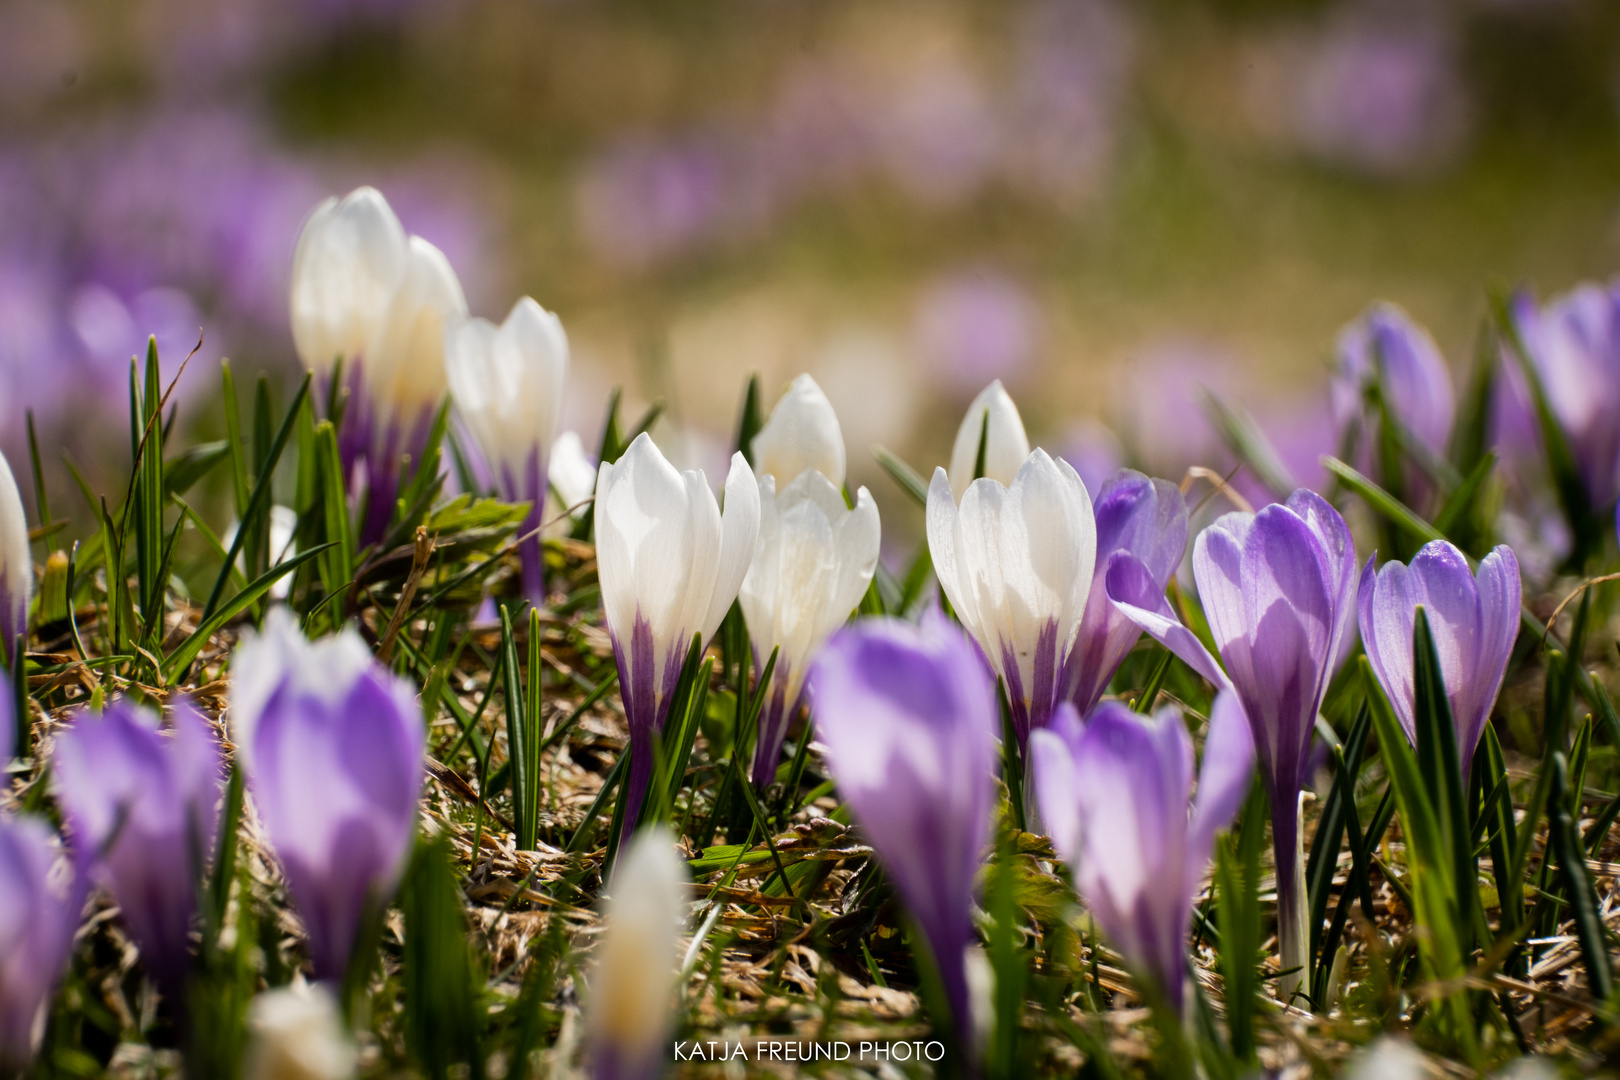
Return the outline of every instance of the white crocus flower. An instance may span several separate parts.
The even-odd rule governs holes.
[[[548,478],[559,512],[569,512],[576,517],[583,512],[582,504],[592,497],[597,477],[597,462],[585,450],[578,432],[566,431],[556,438],[550,450]]]
[[[0,637],[0,657],[10,658],[19,635],[25,634],[33,577],[32,558],[25,512],[13,473],[4,455],[0,453]]]
[[[937,468],[930,487],[926,514],[929,548],[938,580],[956,613],[1005,683],[1021,749],[1032,728],[1044,727],[1068,690],[1067,660],[1075,643],[1092,583],[1096,553],[1096,529],[1091,501],[1083,482],[1069,464],[1038,449],[1029,455],[1008,486],[988,477],[971,482],[958,508],[945,470]]]
[[[758,544],[739,596],[758,664],[765,664],[772,651],[779,648],[771,690],[760,717],[754,765],[754,782],[762,788],[772,781],[789,724],[798,710],[808,663],[833,631],[845,623],[872,580],[879,553],[880,523],[877,507],[866,487],[859,488],[854,509],[848,507],[839,488],[822,472],[807,468],[777,495],[775,478],[766,474],[759,477],[760,519]]]
[[[301,982],[259,994],[250,1005],[248,1023],[252,1036],[244,1071],[247,1080],[346,1080],[356,1074],[357,1051],[344,1026],[336,999],[323,984],[308,985]]]
[[[377,336],[394,296],[404,279],[409,247],[407,235],[383,196],[373,187],[360,187],[342,199],[328,198],[315,209],[303,226],[295,249],[291,285],[291,320],[296,349],[306,368],[326,373],[340,357],[351,361],[365,353]]]
[[[447,392],[445,350],[446,332],[467,318],[467,304],[460,282],[444,253],[423,238],[410,237],[405,275],[390,303],[376,337],[371,342],[365,356],[365,378],[375,401],[407,421],[437,409]]]
[[[662,728],[684,659],[695,634],[705,642],[713,635],[737,595],[753,555],[760,521],[759,489],[743,455],[734,453],[726,482],[723,514],[701,470],[678,471],[671,465],[646,433],[640,434],[616,463],[603,462],[599,469],[595,513],[598,570],[604,615],[613,640],[622,696],[631,733],[629,791],[624,827],[633,829],[653,766],[653,738]]]
[[[362,464],[368,502],[359,537],[363,544],[381,540],[393,513],[402,454],[419,461],[435,412],[445,396],[444,343],[446,329],[466,319],[467,304],[459,281],[444,254],[421,237],[407,236],[384,198],[372,188],[360,188],[342,199],[328,199],[316,208],[302,229],[294,255],[291,290],[291,317],[298,353],[308,368],[329,378],[335,361],[343,359],[350,398],[343,412],[340,438],[346,471]]]
[[[559,423],[569,355],[567,338],[559,319],[527,296],[518,302],[500,327],[483,318],[468,319],[447,331],[445,342],[445,368],[455,405],[493,472],[502,496],[509,501],[530,503],[532,508],[519,529],[524,592],[537,606],[544,602],[544,583],[539,530],[544,514],[550,447]]]
[[[785,486],[807,469],[819,471],[836,486],[844,484],[846,469],[846,451],[838,419],[829,400],[810,374],[800,374],[791,384],[751,443],[752,456],[759,473],[772,475]]]
[[[983,476],[998,481],[1004,485],[1010,484],[1030,453],[1030,445],[1017,406],[997,379],[984,389],[971,403],[959,428],[953,447],[948,473],[951,490],[955,499],[960,500],[974,479],[981,439],[985,448]]]
[[[657,1075],[667,1049],[680,965],[680,934],[690,907],[686,891],[688,873],[676,850],[674,837],[661,826],[639,832],[616,865],[602,909],[603,931],[590,972],[587,1008],[595,1077],[648,1077]]]

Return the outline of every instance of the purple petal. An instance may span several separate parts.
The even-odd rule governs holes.
[[[1196,635],[1182,624],[1172,610],[1162,589],[1140,561],[1127,553],[1119,553],[1110,560],[1106,589],[1109,599],[1124,615],[1218,688],[1230,687],[1230,681]]]

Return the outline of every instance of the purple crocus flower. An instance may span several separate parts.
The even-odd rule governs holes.
[[[0,816],[0,1075],[23,1070],[32,1060],[43,1025],[43,1012],[67,958],[79,920],[84,898],[83,875],[59,866],[51,831],[42,821],[31,818]]]
[[[1538,305],[1528,293],[1515,295],[1509,311],[1528,359],[1538,373],[1550,408],[1567,437],[1588,495],[1595,507],[1606,508],[1620,498],[1620,286],[1587,283],[1565,295]],[[1506,379],[1500,394],[1511,395],[1515,387]]]
[[[1187,543],[1188,509],[1179,489],[1168,481],[1151,479],[1133,470],[1123,469],[1103,485],[1094,504],[1097,540],[1096,572],[1069,663],[1076,681],[1071,691],[1072,700],[1082,717],[1092,710],[1140,636],[1141,628],[1109,601],[1104,584],[1109,567],[1115,559],[1133,559],[1163,594],[1181,561]]]
[[[1112,565],[1106,583],[1108,594],[1121,610],[1218,687],[1233,687],[1249,720],[1272,807],[1283,968],[1297,970],[1279,988],[1286,999],[1300,984],[1305,963],[1307,934],[1298,797],[1308,776],[1310,736],[1344,639],[1355,623],[1357,580],[1354,542],[1339,512],[1314,493],[1301,488],[1283,504],[1272,504],[1255,513],[1224,514],[1197,538],[1193,559],[1195,581],[1225,670],[1224,674],[1194,635],[1178,622],[1158,584],[1132,559]]]
[[[1246,798],[1255,751],[1243,710],[1231,690],[1216,696],[1196,799],[1189,812],[1189,791],[1193,777],[1193,747],[1178,710],[1169,707],[1148,718],[1115,701],[1101,704],[1082,728],[1075,710],[1066,708],[1051,728],[1033,733],[1031,748],[1038,802],[1058,853],[1074,868],[1077,889],[1089,909],[1132,966],[1152,978],[1175,1011],[1182,1012],[1192,901],[1213,851],[1214,834],[1229,823]]]
[[[1455,408],[1453,384],[1442,354],[1430,334],[1399,307],[1388,303],[1376,303],[1340,333],[1337,344],[1337,370],[1330,388],[1334,419],[1341,429],[1352,417],[1361,413],[1366,386],[1380,375],[1388,409],[1412,435],[1433,453],[1444,454],[1450,436]]]
[[[192,861],[210,852],[219,826],[223,753],[214,730],[184,699],[173,708],[173,736],[162,734],[157,715],[128,701],[116,701],[100,715],[84,713],[56,739],[53,758],[57,798],[67,814],[77,844],[96,857],[99,874],[116,899],[148,969],[167,994],[178,992],[188,965],[190,923],[197,904],[196,885],[201,868]]]
[[[839,789],[927,940],[941,975],[957,1030],[967,1030],[971,1018],[964,952],[973,938],[971,917],[974,883],[989,838],[998,715],[995,685],[973,643],[938,610],[927,613],[919,627],[893,619],[867,619],[837,633],[812,666],[810,679],[820,733]]]
[[[353,629],[313,644],[305,640],[285,608],[270,611],[263,633],[247,637],[235,651],[229,713],[232,735],[243,761],[258,814],[283,869],[293,899],[308,932],[310,951],[317,976],[338,977],[345,971],[360,924],[370,908],[387,900],[397,883],[413,841],[424,766],[425,728],[413,686],[379,666]]]
[[[1511,548],[1500,544],[1480,562],[1477,575],[1470,570],[1466,557],[1452,544],[1441,539],[1425,545],[1407,566],[1392,560],[1376,571],[1370,558],[1361,573],[1359,612],[1362,639],[1369,659],[1408,738],[1415,742],[1415,693],[1413,645],[1416,607],[1422,605],[1427,613],[1456,730],[1460,760],[1465,778],[1500,688],[1518,632],[1521,586],[1517,560]]]

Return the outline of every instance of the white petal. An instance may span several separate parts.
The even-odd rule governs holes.
[[[26,516],[15,477],[4,455],[0,453],[0,601],[9,604],[10,610],[5,613],[2,624],[9,624],[11,633],[21,633],[25,629],[33,579],[32,558],[29,542]],[[0,656],[9,656],[15,641],[0,642]]]
[[[873,577],[880,552],[881,526],[878,508],[865,486],[858,489],[855,508],[847,512],[835,526],[835,544],[839,568],[839,578],[829,614],[837,620],[822,628],[825,636],[845,621],[867,591]]]
[[[686,479],[668,462],[645,432],[637,437],[616,464],[602,463],[599,476],[595,517],[598,569],[604,609],[611,632],[628,640],[639,607],[656,636],[680,633],[679,621],[690,573],[702,570],[694,566],[692,511]]]
[[[800,374],[772,411],[771,416],[752,441],[751,450],[760,472],[772,475],[784,486],[807,469],[816,469],[836,485],[845,482],[846,452],[838,420],[830,402],[811,376]]]
[[[944,468],[936,468],[930,484],[926,509],[926,531],[934,573],[951,606],[970,633],[976,633],[977,617],[969,595],[963,587],[956,545],[959,510]]]
[[[355,1075],[358,1053],[348,1034],[337,1001],[325,983],[307,984],[299,980],[287,986],[258,994],[249,1007],[248,1024],[252,1037],[244,1068],[245,1080],[344,1080]]]
[[[736,597],[753,556],[761,514],[758,486],[752,471],[741,452],[733,455],[726,483],[722,541],[713,589],[701,627],[705,642],[714,634]]]
[[[409,256],[405,275],[366,354],[366,381],[385,413],[392,409],[407,414],[422,408],[436,408],[447,391],[444,355],[446,331],[467,317],[467,303],[458,279],[442,251],[415,235],[409,239]]]
[[[998,379],[985,388],[970,405],[958,430],[951,457],[949,475],[953,495],[960,501],[974,477],[981,438],[985,444],[984,476],[1008,486],[1030,453],[1029,441],[1015,404]]]
[[[447,331],[445,364],[450,388],[462,415],[492,464],[505,464],[521,471],[534,448],[549,449],[559,420],[568,361],[567,339],[559,320],[528,297],[519,301],[500,327],[482,319],[469,319]]]
[[[663,826],[639,831],[615,868],[608,897],[603,906],[603,931],[591,971],[589,1005],[590,1030],[597,1043],[617,1047],[625,1061],[636,1061],[664,1050],[680,957],[679,936],[690,907],[686,895],[687,870],[675,850],[675,840]]]
[[[549,481],[561,504],[561,510],[573,507],[591,497],[597,477],[596,467],[585,451],[579,435],[571,430],[561,434],[552,444],[549,456]]]
[[[302,228],[294,254],[290,293],[290,310],[295,346],[306,368],[326,370],[340,356],[353,360],[366,349],[382,323],[388,304],[404,278],[408,256],[405,232],[380,192],[363,186],[342,199],[327,199],[314,210]]]

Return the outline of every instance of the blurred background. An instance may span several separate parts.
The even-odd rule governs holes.
[[[24,407],[34,410],[47,463],[64,447],[88,461],[123,438],[129,358],[154,331],[170,369],[206,333],[186,382],[190,420],[208,428],[221,355],[243,373],[294,374],[285,289],[298,225],[319,198],[370,182],[387,194],[408,230],[439,244],[459,271],[475,313],[498,318],[524,293],[562,315],[575,351],[566,423],[594,444],[608,388],[622,383],[630,403],[668,402],[658,440],[685,464],[722,468],[747,373],[759,371],[769,403],[799,370],[812,372],[841,412],[855,481],[871,485],[893,534],[916,533],[921,518],[871,462],[867,447],[881,440],[925,471],[945,459],[963,407],[993,377],[1008,383],[1036,440],[1095,476],[1126,460],[1167,476],[1224,457],[1199,405],[1204,386],[1249,410],[1302,471],[1331,445],[1327,383],[1336,332],[1374,299],[1394,300],[1432,330],[1456,373],[1468,362],[1487,288],[1528,284],[1546,295],[1620,263],[1620,5],[1602,0],[212,0],[0,0],[0,446],[21,463]]]

